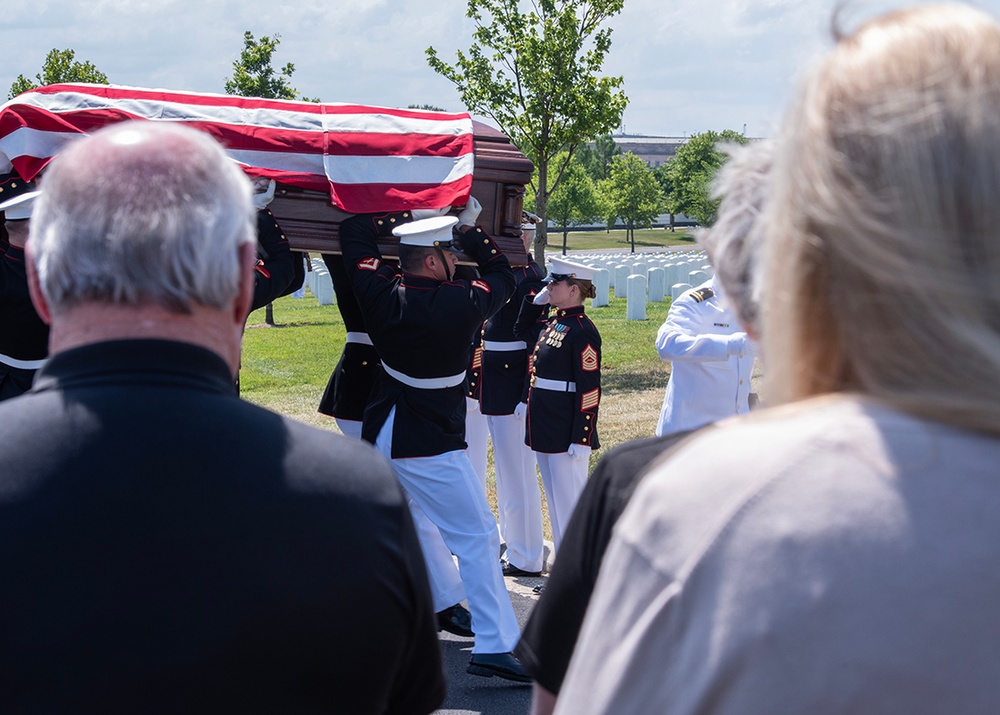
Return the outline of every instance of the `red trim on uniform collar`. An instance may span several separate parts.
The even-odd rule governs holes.
[[[570,317],[586,313],[585,312],[585,307],[582,305],[563,309],[557,309],[555,313],[556,317]]]

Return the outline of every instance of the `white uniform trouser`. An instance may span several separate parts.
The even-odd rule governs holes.
[[[337,426],[343,435],[360,440],[362,437],[362,422],[360,421],[342,419],[338,418],[334,418]]]
[[[544,542],[540,492],[537,479],[535,453],[524,444],[525,418],[512,415],[487,415],[486,420],[494,447],[494,461],[496,470],[497,500],[502,534],[507,546],[506,557],[511,564],[526,571],[538,571],[542,570]]]
[[[535,453],[547,499],[549,516],[553,534],[553,544],[557,555],[563,534],[578,500],[586,484],[589,464],[589,459],[572,458],[566,453],[557,453],[553,454],[537,452]]]
[[[466,451],[479,479],[485,495],[487,490],[487,483],[488,446],[489,434],[486,417],[481,413],[478,401],[466,396],[466,437],[467,447]],[[498,531],[501,541],[506,541],[504,535],[504,513],[500,511],[498,521]]]
[[[464,587],[450,551],[445,544],[438,529],[418,505],[410,503],[411,513],[428,568],[431,585],[433,608],[438,612],[458,603],[465,599]],[[362,433],[362,421],[335,419],[336,424],[344,435],[360,440]]]
[[[393,468],[401,484],[406,491],[412,508],[417,506],[438,528],[440,537],[456,557],[472,618],[472,628],[475,634],[473,653],[503,653],[511,651],[520,637],[520,630],[505,584],[498,559],[499,545],[495,520],[477,476],[464,449],[428,457],[392,459]],[[395,413],[393,408],[376,441],[376,448],[385,456],[391,455],[392,429]],[[428,559],[430,577],[433,585],[434,577],[432,562]],[[418,529],[422,547],[424,534]]]
[[[466,431],[467,453],[485,492],[486,484],[488,453],[488,434],[486,418],[480,411],[478,401],[466,396]]]

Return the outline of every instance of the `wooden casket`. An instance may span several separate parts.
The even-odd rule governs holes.
[[[474,120],[475,166],[471,192],[484,208],[478,222],[495,240],[514,265],[524,265],[528,259],[521,238],[522,209],[526,186],[531,179],[533,164],[500,131]],[[334,206],[326,193],[287,185],[280,182],[270,207],[295,250],[325,253],[340,253],[338,228],[340,221],[351,215]],[[398,240],[384,239],[379,245],[384,257],[397,257]],[[469,262],[469,258],[460,254],[460,261]]]
[[[133,120],[183,122],[214,137],[248,174],[272,178],[279,184],[271,208],[295,250],[339,253],[338,223],[351,213],[385,212],[464,205],[470,193],[484,206],[478,222],[494,237],[516,266],[528,259],[519,236],[524,192],[533,170],[532,164],[502,133],[464,114],[331,103],[314,103],[105,85],[63,84],[31,89],[0,106],[0,174],[11,170],[32,181],[67,142],[111,123]],[[398,242],[390,238],[379,246],[386,257],[396,257]]]

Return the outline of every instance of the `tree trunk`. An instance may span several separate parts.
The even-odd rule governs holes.
[[[562,235],[563,233],[562,250],[562,255],[566,255],[567,251],[568,229],[564,225]]]
[[[628,233],[630,238],[631,248],[631,253],[634,254],[635,252],[634,224],[634,223],[631,219],[628,223]]]
[[[670,224],[670,228],[671,232],[675,232],[675,216],[672,212],[669,215]]]
[[[548,201],[547,172],[548,168],[546,162],[539,162],[538,167],[538,187],[535,199],[535,211],[541,220],[536,227],[536,234],[534,246],[534,257],[537,264],[544,269],[545,263],[545,247],[547,243],[547,209]]]

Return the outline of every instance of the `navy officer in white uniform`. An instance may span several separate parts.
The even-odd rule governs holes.
[[[749,410],[751,379],[757,347],[740,325],[738,318],[726,304],[721,287],[712,279],[682,294],[671,306],[666,319],[656,336],[656,348],[661,360],[673,362],[656,431],[657,436],[693,429]]]
[[[467,672],[525,682],[530,680],[511,651],[521,635],[497,557],[499,545],[496,521],[466,452],[464,384],[473,334],[510,298],[516,281],[508,260],[493,240],[467,217],[466,211],[478,216],[479,204],[472,198],[460,217],[440,216],[405,224],[399,215],[356,215],[340,225],[341,246],[346,267],[372,341],[382,361],[372,398],[364,414],[362,436],[392,460],[394,471],[408,495],[416,521],[421,513],[437,526],[448,548],[455,554],[471,613],[475,641]],[[400,272],[384,265],[376,240],[385,225],[400,239]],[[476,261],[480,278],[456,281],[452,231],[457,222],[461,233],[455,244]]]

